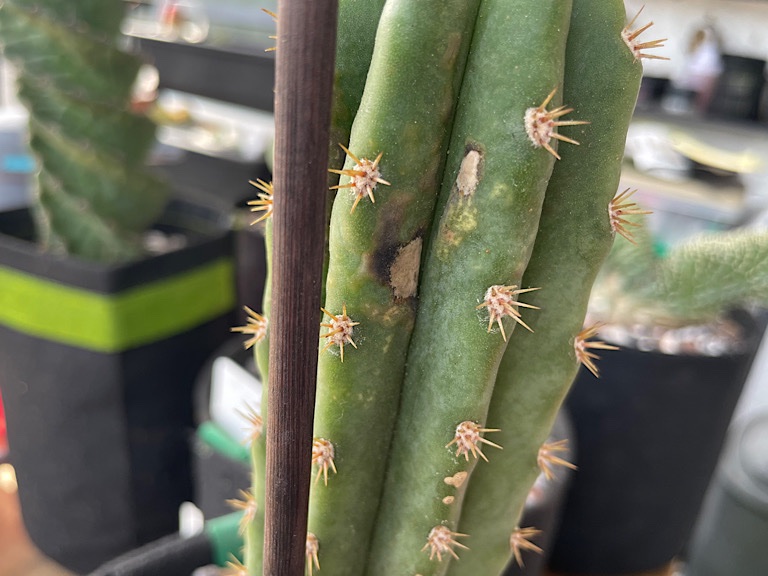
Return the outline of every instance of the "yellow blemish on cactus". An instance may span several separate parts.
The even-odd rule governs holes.
[[[579,468],[572,463],[558,456],[557,454],[567,451],[568,439],[562,440],[550,443],[545,443],[539,448],[537,459],[537,464],[547,480],[553,480],[555,477],[553,470],[553,466],[563,466],[575,471]]]
[[[614,234],[618,233],[633,244],[636,244],[632,232],[626,227],[640,227],[641,224],[627,219],[626,216],[643,215],[652,214],[652,211],[644,210],[639,209],[637,203],[628,201],[637,190],[631,190],[628,188],[613,198],[609,204],[609,218],[611,229]]]
[[[274,190],[272,182],[268,183],[258,178],[256,181],[249,181],[249,183],[262,191],[258,193],[258,199],[247,202],[249,206],[253,206],[251,209],[252,212],[256,212],[263,211],[264,213],[257,219],[250,223],[253,225],[263,221],[272,216],[273,212],[273,200]]]
[[[525,113],[524,120],[525,129],[528,136],[535,148],[543,147],[559,161],[560,157],[550,144],[552,138],[576,145],[580,143],[556,132],[557,127],[570,126],[590,124],[586,121],[560,121],[559,118],[573,111],[573,109],[561,106],[551,110],[546,109],[558,89],[554,88],[540,106],[528,108]]]
[[[455,497],[453,496],[447,496],[443,498],[442,501],[444,504],[449,505],[453,504],[455,500]]]
[[[273,18],[274,22],[277,22],[277,14],[267,9],[263,8],[261,10]],[[275,46],[265,49],[265,53],[266,52],[276,51],[277,48],[278,47]],[[269,38],[276,41],[277,40],[277,36],[272,34]]]
[[[444,478],[444,483],[455,488],[459,488],[463,485],[466,480],[468,476],[468,472],[464,471],[460,471],[453,475]]]
[[[257,343],[262,341],[265,337],[267,332],[268,322],[266,318],[252,310],[248,306],[244,306],[247,316],[247,324],[244,326],[232,327],[230,331],[245,334],[250,334],[251,338],[247,339],[243,344],[245,349],[249,349]]]
[[[664,47],[664,43],[668,38],[664,38],[645,42],[638,42],[637,37],[654,25],[652,21],[638,29],[632,31],[631,29],[637,19],[642,12],[645,6],[644,5],[623,29],[621,33],[622,38],[632,53],[636,61],[644,58],[648,59],[669,60],[669,58],[651,54],[644,52],[646,50]]]
[[[331,189],[351,188],[355,198],[353,205],[350,212],[352,213],[362,198],[368,196],[372,203],[376,203],[373,192],[378,184],[390,185],[391,183],[381,178],[381,174],[378,168],[383,152],[379,153],[373,162],[366,158],[360,159],[342,144],[339,145],[347,155],[354,160],[355,164],[352,169],[329,169],[330,172],[349,177],[350,181],[346,184],[332,186]]]
[[[469,455],[470,453],[476,458],[480,457],[487,462],[487,458],[483,453],[479,444],[485,444],[500,449],[502,447],[482,437],[480,433],[497,432],[501,430],[497,429],[482,428],[474,422],[470,421],[463,421],[456,427],[454,439],[445,446],[447,448],[455,444],[456,446],[456,456],[464,456],[466,461],[469,461]]]
[[[329,331],[321,336],[329,339],[322,351],[327,350],[330,346],[335,345],[339,347],[341,361],[344,362],[344,345],[349,344],[356,348],[357,346],[352,338],[354,327],[359,325],[359,322],[355,322],[346,314],[346,304],[343,304],[342,312],[339,316],[332,314],[322,307],[321,309],[331,320],[327,323],[322,323],[321,326],[329,329]]]
[[[540,534],[542,531],[531,527],[524,528],[516,527],[510,537],[510,548],[517,563],[521,568],[525,566],[522,557],[522,551],[530,551],[540,554],[544,551],[540,547],[531,541],[532,538]]]
[[[493,285],[488,288],[485,295],[485,300],[475,308],[478,309],[487,307],[489,314],[489,319],[487,332],[490,333],[495,321],[500,329],[504,342],[507,338],[502,321],[503,317],[508,316],[512,317],[516,322],[531,332],[534,332],[522,319],[520,314],[516,307],[523,307],[533,309],[539,309],[538,307],[520,302],[516,300],[516,296],[520,294],[538,290],[539,288],[518,289],[516,285],[507,286],[501,285]]]
[[[406,245],[399,248],[390,269],[390,285],[396,298],[409,298],[416,295],[417,290],[420,261],[423,241],[420,237],[415,239]]]
[[[244,534],[248,526],[254,519],[258,509],[256,500],[251,491],[239,490],[240,499],[229,499],[225,502],[234,509],[243,511],[243,515],[239,524],[239,533]]]
[[[246,567],[236,558],[232,555],[231,560],[227,561],[224,569],[222,572],[222,576],[249,576],[249,573]]]
[[[438,561],[442,561],[442,555],[446,553],[450,554],[454,559],[458,560],[458,556],[453,548],[456,547],[463,549],[470,549],[456,540],[459,537],[467,537],[468,535],[451,531],[447,526],[438,525],[431,529],[427,538],[427,542],[421,550],[425,551],[429,550],[429,557],[432,561],[436,556]]]
[[[306,537],[305,554],[307,570],[310,576],[312,576],[314,569],[320,570],[319,557],[319,540],[312,532],[308,532]]]
[[[238,410],[237,413],[247,421],[248,425],[245,429],[247,433],[245,443],[249,445],[252,444],[261,437],[263,430],[263,419],[252,406],[246,404],[246,410],[245,412]]]
[[[601,322],[584,329],[578,333],[574,340],[574,347],[577,360],[583,364],[594,376],[599,378],[599,371],[594,361],[599,359],[598,355],[590,351],[590,349],[610,350],[619,350],[617,346],[610,345],[600,341],[589,341],[588,339],[595,336],[603,325]]]
[[[334,462],[335,452],[333,444],[329,441],[323,438],[316,438],[313,440],[312,455],[312,464],[319,467],[315,479],[316,484],[322,474],[325,486],[328,482],[328,472],[330,468],[334,473],[338,473]]]
[[[469,149],[462,160],[456,180],[456,186],[461,196],[464,197],[471,196],[475,191],[480,181],[480,177],[479,173],[482,156],[478,150]]]

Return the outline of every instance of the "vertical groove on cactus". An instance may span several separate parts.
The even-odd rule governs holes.
[[[0,7],[0,30],[5,54],[19,71],[19,98],[30,110],[31,148],[39,164],[36,196],[39,206],[36,211],[40,237],[50,248],[101,261],[118,261],[137,257],[142,253],[141,232],[157,218],[165,203],[168,192],[163,182],[147,173],[142,165],[154,137],[154,126],[147,118],[129,112],[131,89],[141,61],[117,48],[124,7],[122,1],[111,1],[67,3],[50,0],[6,0]]]

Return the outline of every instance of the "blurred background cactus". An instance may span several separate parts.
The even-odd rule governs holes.
[[[712,322],[734,309],[752,306],[765,306],[768,301],[768,235],[764,230],[747,228],[699,235],[674,245],[666,250],[660,249],[648,231],[640,229],[635,234],[636,243],[616,243],[602,270],[595,288],[592,308],[595,315],[607,323],[629,325],[634,323],[675,327]]]
[[[30,142],[38,167],[34,197],[34,212],[40,242],[49,250],[101,261],[112,262],[135,258],[142,253],[141,234],[159,216],[167,197],[166,186],[157,178],[148,174],[144,164],[154,138],[155,128],[152,122],[131,110],[132,87],[142,61],[120,49],[120,27],[126,5],[121,1],[87,0],[80,2],[60,2],[53,0],[8,0],[0,4],[0,30],[5,56],[16,66],[19,76],[19,96],[30,112]]]

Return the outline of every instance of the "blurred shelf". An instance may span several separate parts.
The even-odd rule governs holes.
[[[273,111],[274,57],[258,48],[248,51],[215,48],[206,46],[173,42],[147,38],[132,37],[137,49],[159,70],[160,88],[166,88],[198,95],[213,99],[267,111]]]

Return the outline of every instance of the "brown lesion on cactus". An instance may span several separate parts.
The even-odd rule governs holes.
[[[648,59],[669,60],[669,58],[652,54],[645,52],[647,50],[663,47],[667,38],[658,39],[650,41],[642,42],[638,41],[639,36],[653,25],[653,21],[635,30],[631,30],[635,22],[644,9],[644,5],[622,30],[621,35],[624,42],[627,45],[634,57],[635,62],[643,58]]]
[[[247,421],[248,425],[245,429],[247,433],[245,444],[252,444],[258,440],[262,436],[263,428],[263,420],[260,414],[250,405],[246,404],[246,411],[237,410],[238,414]]]
[[[319,541],[316,535],[311,532],[308,532],[306,538],[305,550],[306,566],[309,576],[313,576],[313,570],[315,569],[320,570],[319,555],[319,550],[320,548]]]
[[[239,494],[240,498],[226,500],[226,503],[235,510],[239,510],[243,512],[239,525],[239,534],[244,534],[248,526],[255,518],[258,510],[258,506],[255,498],[250,491],[239,490]]]
[[[562,466],[574,470],[578,469],[576,465],[557,455],[568,451],[568,440],[564,439],[555,442],[545,443],[540,447],[537,457],[537,463],[541,471],[544,475],[546,479],[551,481],[555,476],[553,469],[556,466]]]
[[[262,341],[266,336],[268,325],[268,321],[263,315],[259,314],[247,306],[244,306],[247,316],[247,324],[244,326],[232,327],[230,331],[250,335],[252,336],[243,343],[245,349],[249,349],[256,344]]]
[[[628,188],[613,198],[609,204],[609,218],[611,230],[614,234],[618,233],[633,244],[636,244],[632,233],[628,227],[641,227],[640,223],[629,220],[626,216],[638,216],[652,214],[653,211],[643,210],[638,207],[637,203],[629,201],[631,197],[637,190],[631,190]]]
[[[353,339],[354,327],[359,325],[359,322],[355,322],[346,314],[346,304],[343,304],[342,313],[336,316],[324,308],[320,308],[331,320],[327,323],[322,323],[321,326],[330,330],[321,337],[329,339],[322,351],[322,353],[334,345],[339,346],[341,362],[344,362],[344,348],[345,344],[349,344],[356,348],[357,346]]]
[[[490,333],[495,322],[498,326],[505,342],[507,339],[502,320],[505,316],[511,317],[519,324],[531,332],[534,332],[522,319],[517,307],[523,307],[533,309],[539,309],[539,307],[520,302],[515,298],[520,294],[537,290],[540,288],[532,288],[520,289],[515,285],[508,286],[502,285],[492,285],[487,289],[484,301],[476,307],[476,309],[487,308],[489,313],[489,319],[487,332]]]
[[[417,237],[412,241],[404,246],[399,247],[389,270],[389,283],[395,297],[402,299],[409,298],[415,296],[417,291],[421,256],[423,241],[421,237]]]
[[[594,376],[599,378],[599,371],[595,362],[600,358],[596,353],[590,351],[591,349],[608,350],[618,350],[619,348],[601,341],[590,341],[589,339],[597,335],[600,329],[605,324],[597,323],[584,329],[578,333],[574,340],[574,348],[577,360],[585,366]]]
[[[466,198],[473,195],[481,179],[481,168],[483,157],[480,151],[472,147],[468,147],[462,160],[456,180],[455,185],[460,198]]]
[[[354,211],[361,199],[367,196],[375,204],[374,191],[378,184],[390,185],[390,183],[382,178],[379,169],[379,164],[384,152],[380,152],[373,161],[366,158],[359,158],[343,145],[338,144],[344,151],[356,164],[350,169],[329,169],[329,172],[349,177],[349,183],[333,186],[329,189],[335,189],[350,188],[355,198],[353,205],[350,212]]]
[[[456,426],[454,438],[444,447],[448,448],[456,444],[456,457],[463,455],[468,462],[470,453],[476,458],[481,458],[487,462],[487,458],[482,452],[480,444],[484,444],[501,449],[502,447],[482,437],[480,433],[498,432],[500,429],[483,428],[475,422],[469,421],[464,421]]]
[[[442,559],[442,555],[447,553],[458,561],[458,556],[453,548],[455,547],[467,550],[470,549],[455,539],[461,537],[466,537],[469,535],[451,531],[447,526],[439,525],[432,528],[429,533],[427,538],[427,542],[421,551],[429,551],[429,559],[433,561],[436,556],[439,563]]]
[[[448,496],[447,496],[442,499],[442,503],[446,505],[452,505],[455,501],[455,497],[450,495]]]
[[[335,456],[335,450],[333,444],[325,438],[316,438],[313,440],[312,453],[312,465],[317,466],[318,470],[315,479],[316,484],[322,475],[324,480],[324,485],[328,485],[328,475],[329,469],[337,473],[334,460]]]
[[[530,527],[524,528],[516,527],[510,536],[510,549],[519,567],[524,567],[524,562],[522,556],[523,551],[531,551],[539,554],[543,553],[542,548],[535,544],[531,539],[541,534],[541,530]]]
[[[468,472],[464,471],[460,471],[453,475],[444,478],[444,482],[445,484],[456,488],[460,488],[466,480],[468,476]]]
[[[255,181],[249,181],[249,183],[261,191],[258,194],[258,199],[250,201],[247,204],[253,208],[249,209],[253,212],[265,212],[259,218],[251,222],[251,226],[261,222],[272,216],[273,212],[273,202],[274,190],[272,182],[266,182],[260,178]]]
[[[559,160],[559,156],[550,143],[552,138],[572,144],[579,145],[578,141],[564,136],[556,131],[558,127],[590,124],[586,121],[568,120],[558,120],[563,116],[570,113],[574,109],[561,106],[551,110],[546,109],[557,91],[555,87],[538,107],[528,108],[525,113],[524,122],[526,132],[535,149],[542,147]]]
[[[276,13],[267,9],[263,8],[261,10],[268,15],[271,16],[274,22],[277,23],[278,18]],[[269,52],[276,51],[277,47],[275,46],[265,49],[265,52]],[[270,35],[269,38],[273,40],[277,41],[277,35]]]

